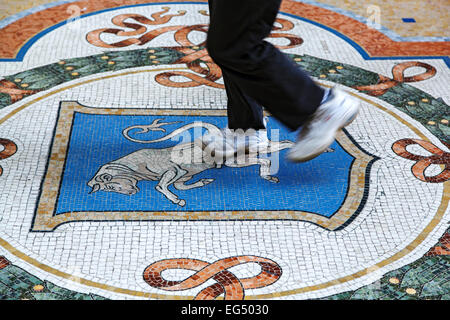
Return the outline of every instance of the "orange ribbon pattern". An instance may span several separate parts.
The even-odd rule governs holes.
[[[416,162],[411,169],[414,176],[422,181],[432,183],[441,183],[450,180],[450,153],[443,151],[433,144],[429,142],[417,139],[411,139],[401,139],[393,144],[392,149],[396,154],[402,157]],[[416,144],[433,154],[429,156],[425,156],[413,154],[406,150],[407,146]],[[438,165],[443,165],[444,169],[440,173],[433,176],[426,176],[425,171],[431,164]]]
[[[1,270],[5,268],[11,264],[4,256],[0,256],[0,270]]]
[[[435,256],[444,255],[446,256],[450,255],[450,233],[448,229],[447,231],[440,239],[438,245],[437,245],[432,248],[427,252],[426,256]]]
[[[17,151],[17,145],[13,142],[11,140],[5,139],[0,138],[0,144],[3,148],[2,152],[1,150],[0,153],[0,159],[2,160],[10,157],[16,153]],[[0,165],[0,177],[3,173],[3,169]]]
[[[35,93],[39,91],[37,90],[28,90],[19,88],[17,84],[13,82],[3,79],[4,80],[0,80],[0,93],[5,93],[9,95],[11,99],[11,103],[14,103],[24,98],[25,95],[30,95]]]
[[[394,66],[392,70],[393,78],[391,79],[383,75],[379,74],[379,83],[372,85],[356,86],[352,87],[361,91],[367,91],[367,94],[374,96],[380,96],[386,93],[389,89],[394,87],[401,83],[410,82],[417,82],[429,79],[433,77],[436,73],[436,69],[432,66],[428,64],[420,62],[414,61],[412,62],[406,62],[400,63]],[[426,69],[424,73],[412,76],[407,77],[404,75],[406,70],[412,67],[422,67]]]
[[[103,28],[92,31],[87,34],[87,41],[93,45],[105,48],[113,48],[124,47],[132,45],[143,45],[157,37],[168,32],[175,32],[174,39],[182,47],[174,47],[172,48],[186,55],[173,63],[178,64],[185,64],[193,73],[182,71],[176,71],[166,72],[156,75],[155,80],[162,85],[172,87],[194,87],[204,85],[223,89],[225,85],[215,82],[222,77],[222,70],[213,62],[205,48],[205,41],[199,44],[192,43],[189,39],[189,34],[194,31],[207,33],[208,28],[208,24],[200,24],[188,26],[169,26],[156,29],[147,32],[147,27],[143,25],[160,25],[168,22],[174,17],[184,15],[186,11],[180,11],[176,14],[162,16],[162,14],[169,12],[169,8],[164,8],[164,10],[151,15],[153,20],[138,14],[124,14],[116,16],[112,19],[113,24],[120,27],[133,29],[135,31],[124,31],[123,29],[111,28]],[[303,40],[296,35],[277,32],[269,35],[270,38],[285,38],[290,42],[285,45],[279,45],[278,48],[283,49],[292,48],[302,44]],[[286,19],[277,18],[273,31],[287,31],[294,28],[294,24]],[[133,36],[142,35],[138,38],[131,38],[112,43],[107,43],[101,39],[101,35],[106,33],[113,34],[117,36]],[[190,80],[182,82],[172,80],[174,76],[180,76]],[[128,19],[133,19],[141,24],[127,22]],[[207,13],[201,12],[204,16]]]
[[[282,273],[281,267],[276,263],[270,259],[254,256],[237,256],[219,260],[211,264],[201,260],[184,258],[160,260],[147,267],[144,272],[144,281],[153,287],[169,291],[175,291],[191,289],[201,285],[210,279],[216,280],[216,283],[205,288],[198,293],[194,300],[213,300],[223,293],[226,300],[243,300],[245,295],[245,289],[252,289],[265,287],[272,284],[278,280]],[[261,272],[254,277],[239,279],[231,272],[227,269],[246,263],[257,263],[261,268]],[[196,271],[196,273],[181,281],[173,281],[165,280],[161,275],[162,271],[171,269],[182,269]]]

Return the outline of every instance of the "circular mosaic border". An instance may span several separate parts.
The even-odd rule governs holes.
[[[410,253],[422,243],[425,239],[436,227],[443,217],[447,209],[450,196],[450,181],[443,182],[444,186],[442,200],[437,212],[421,234],[403,249],[392,256],[370,267],[364,269],[356,273],[317,285],[267,294],[253,295],[246,296],[245,299],[266,299],[297,294],[320,290],[350,281],[367,275],[400,259]],[[73,280],[84,285],[118,293],[148,298],[159,299],[192,299],[195,297],[187,296],[155,294],[115,287],[103,284],[71,275],[41,263],[35,259],[28,256],[15,248],[4,239],[0,238],[0,245],[11,253],[28,263],[45,271],[60,277]],[[0,125],[17,113],[39,101],[58,93],[76,87],[92,82],[131,74],[172,70],[176,68],[165,68],[163,69],[139,70],[99,77],[56,89],[30,101],[10,112],[0,120]],[[355,93],[349,92],[352,95],[370,104],[394,117],[398,121],[407,126],[412,130],[423,140],[429,142],[429,139],[418,129],[400,117],[399,115],[376,103]],[[326,87],[330,86],[321,84]]]

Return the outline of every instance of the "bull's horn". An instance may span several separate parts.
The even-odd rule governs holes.
[[[89,194],[95,193],[96,192],[100,190],[100,186],[99,184],[95,184],[92,189],[90,193]]]

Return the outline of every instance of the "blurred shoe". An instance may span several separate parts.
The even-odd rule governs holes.
[[[334,142],[337,131],[350,124],[356,117],[359,111],[359,102],[348,94],[341,90],[334,88],[330,90],[329,95],[325,100],[303,126],[299,134],[296,144],[292,147],[288,153],[287,158],[294,162],[303,162],[308,161],[316,157],[325,151]]]
[[[267,129],[256,130],[250,129],[246,131],[240,130],[234,130],[226,128],[215,134],[209,133],[203,136],[202,140],[205,151],[210,153],[212,156],[222,158],[229,158],[240,152],[256,152],[259,150],[265,149],[269,146],[269,141],[267,137]],[[265,124],[268,122],[265,118]]]

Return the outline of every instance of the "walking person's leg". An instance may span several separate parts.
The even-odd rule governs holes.
[[[222,69],[222,73],[228,101],[227,104],[228,128],[233,129],[241,129],[243,130],[252,129],[256,130],[265,129],[263,118],[263,111],[261,106],[252,98],[242,92],[238,85],[234,83],[227,73],[227,71]],[[208,3],[210,11],[210,16],[216,16],[215,9],[214,0],[210,0]]]
[[[341,92],[333,92],[328,99],[324,98],[325,91],[313,82],[314,81],[285,55],[271,44],[264,40],[270,33],[282,0],[212,0],[210,4],[210,25],[207,42],[207,48],[211,57],[221,68],[225,75],[228,96],[233,98],[237,89],[241,96],[251,98],[255,102],[252,106],[261,105],[268,109],[272,114],[291,130],[296,130],[306,122],[306,127],[302,130],[298,142],[290,152],[292,161],[304,161],[321,153],[333,142],[336,131],[356,115],[357,109],[347,96],[342,96]],[[322,110],[318,110],[320,105],[328,106],[332,100],[340,106],[344,105],[343,112],[337,112],[333,109],[330,114]],[[232,114],[239,113],[239,109],[243,104],[232,105]],[[327,126],[323,126],[322,116],[331,121]],[[324,138],[317,134],[322,130]],[[311,146],[304,146],[307,142]]]
[[[228,128],[233,130],[240,129],[245,131],[249,129],[260,130],[265,129],[263,117],[263,109],[255,100],[245,94],[228,76],[226,71],[222,71],[228,101],[227,104]]]
[[[266,124],[263,113],[263,109],[255,100],[244,93],[238,84],[234,83],[233,79],[229,76],[227,70],[223,67],[222,74],[227,96],[227,109],[228,127],[222,130],[222,136],[218,137],[213,135],[208,135],[203,137],[205,143],[220,157],[224,155],[223,152],[231,152],[229,156],[234,154],[240,148],[248,148],[251,142],[254,149],[263,148],[267,147],[268,141],[267,137]],[[209,1],[210,16],[214,16],[215,9],[214,0]]]

